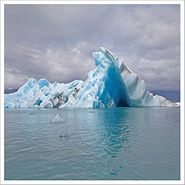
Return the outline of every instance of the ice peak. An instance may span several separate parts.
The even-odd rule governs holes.
[[[38,81],[39,88],[40,87],[41,88],[45,86],[48,86],[50,82],[46,79],[42,78]]]

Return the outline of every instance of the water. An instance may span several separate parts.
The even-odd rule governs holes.
[[[179,107],[167,107],[159,108],[126,108],[104,109],[74,109],[70,110],[48,109],[33,110],[29,109],[25,110],[18,109],[5,111],[5,179],[8,180],[28,180],[45,180],[56,179],[63,180],[67,179],[74,180],[78,179],[93,180],[97,179],[102,180],[118,179],[121,180],[125,179],[129,180],[144,179],[171,180],[180,178],[180,123],[179,119],[180,111]],[[62,122],[51,122],[58,113],[63,120]]]

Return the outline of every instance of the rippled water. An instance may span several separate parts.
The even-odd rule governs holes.
[[[57,109],[23,110],[19,109],[15,110],[5,110],[5,179],[14,179],[18,180],[23,179],[58,179],[62,180],[67,179],[84,179],[88,180],[99,179],[133,179],[180,179],[180,151],[179,153],[180,135],[179,116],[180,112],[179,107],[163,108],[126,108],[104,109],[83,109],[61,110]],[[60,122],[51,122],[58,113],[63,120]]]

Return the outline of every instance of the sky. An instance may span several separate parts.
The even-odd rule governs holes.
[[[180,5],[131,5],[5,5],[5,20],[4,24],[5,32],[5,88],[17,88],[22,85],[31,77],[38,79],[45,78],[52,82],[62,82],[66,83],[76,79],[85,80],[87,77],[87,73],[95,67],[94,61],[92,57],[92,52],[96,51],[102,46],[113,52],[116,55],[134,72],[145,81],[146,85],[149,90],[180,90]]]

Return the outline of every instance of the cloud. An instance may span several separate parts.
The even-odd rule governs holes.
[[[179,82],[180,80],[180,9],[179,5],[5,5],[5,87],[17,87],[21,85],[30,77],[41,78],[46,78],[51,81],[66,82],[76,79],[86,79],[88,71],[94,68],[94,63],[91,57],[93,51],[103,46],[110,50],[123,59],[126,64],[135,72],[144,79],[149,89],[159,89],[178,90],[180,86]]]
[[[10,62],[5,63],[5,75],[8,79],[8,75],[10,75],[10,72],[18,74],[22,74],[23,76],[39,78],[48,78],[52,82],[56,81],[61,82],[68,82],[77,79],[86,79],[88,75],[82,71],[88,71],[94,67],[93,62],[91,62],[89,57],[84,51],[83,53],[84,47],[88,48],[87,43],[81,42],[73,48],[47,48],[44,50],[33,49],[26,46],[21,45],[17,44],[12,51],[8,49],[8,52],[12,53],[14,57],[7,56],[6,60]],[[11,80],[6,81],[9,84],[11,84]],[[19,71],[19,73],[16,72]]]

